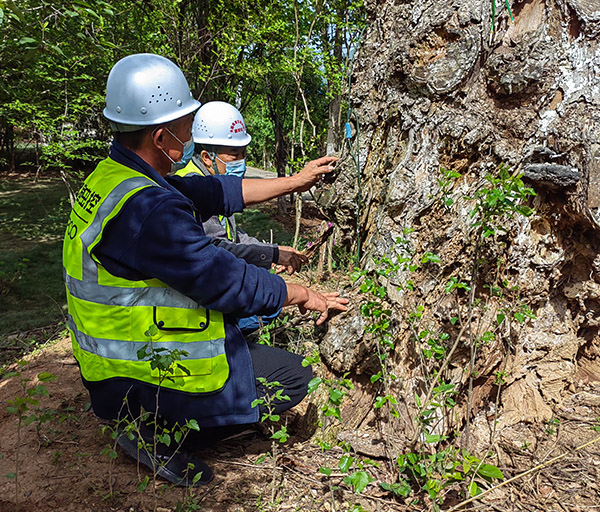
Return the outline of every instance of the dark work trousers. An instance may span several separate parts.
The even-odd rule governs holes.
[[[307,393],[309,382],[313,376],[311,366],[303,367],[301,363],[304,357],[278,348],[249,342],[248,345],[252,361],[255,379],[262,377],[267,383],[278,382],[281,386],[268,389],[256,380],[257,397],[262,399],[266,394],[273,395],[278,389],[282,389],[282,395],[288,396],[289,400],[273,401],[271,413],[278,414],[289,409],[301,402]],[[99,416],[105,419],[114,419],[125,414],[131,417],[136,417],[140,412],[140,401],[132,397],[125,408],[121,402],[115,404],[114,395],[103,393],[95,393],[94,410]],[[219,440],[234,434],[244,429],[244,425],[234,425],[230,426],[204,428],[198,433],[190,431],[190,441],[200,447],[209,447],[215,445]],[[118,396],[127,396],[132,383],[115,378],[111,383],[112,389],[119,391]],[[97,387],[105,384],[90,382],[83,379],[85,385],[91,393]],[[269,410],[264,405],[259,405],[260,417]],[[148,393],[153,392],[150,387]],[[149,398],[148,403],[153,403]]]
[[[312,370],[310,366],[305,367],[301,364],[303,357],[275,347],[266,346],[256,343],[248,343],[254,371],[255,379],[265,378],[267,383],[278,382],[282,386],[274,387],[269,390],[257,381],[257,394],[259,399],[267,394],[273,395],[278,389],[282,389],[282,395],[287,395],[291,400],[275,401],[271,412],[278,414],[298,404],[306,396],[309,382],[312,378]],[[264,405],[260,406],[261,415],[268,410]]]
[[[248,342],[255,378],[265,378],[267,383],[277,382],[281,385],[270,389],[260,384],[256,379],[257,395],[259,399],[267,395],[274,395],[280,388],[283,396],[288,396],[289,400],[274,401],[271,405],[271,413],[278,414],[291,408],[301,402],[308,392],[308,384],[313,375],[311,366],[303,367],[301,363],[304,358],[299,355],[274,347]],[[190,432],[189,441],[198,448],[208,448],[217,444],[220,440],[244,430],[245,426],[241,425],[235,425],[226,427],[203,428],[199,433]],[[261,417],[269,410],[263,403],[259,408]]]

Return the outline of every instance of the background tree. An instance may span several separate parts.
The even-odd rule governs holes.
[[[302,2],[295,0],[265,0],[257,2],[148,0],[137,2],[106,2],[26,0],[17,4],[8,0],[0,8],[0,40],[1,76],[5,86],[0,93],[0,167],[13,171],[22,163],[34,164],[38,171],[48,168],[65,170],[89,167],[85,162],[100,157],[111,135],[100,114],[106,77],[114,62],[126,55],[138,52],[155,52],[171,58],[184,70],[194,94],[203,102],[217,99],[232,102],[246,114],[250,131],[257,127],[251,154],[255,164],[274,167],[280,175],[285,174],[289,159],[300,153],[307,159],[323,153],[330,101],[336,102],[335,111],[339,111],[340,85],[345,82],[346,69],[338,61],[343,52],[339,43],[341,33],[353,32],[355,21],[348,14],[360,10],[360,4],[339,4],[336,8],[345,18],[330,13],[330,6],[319,2]],[[329,33],[334,34],[335,44],[329,44]],[[334,100],[332,82],[338,83]]]

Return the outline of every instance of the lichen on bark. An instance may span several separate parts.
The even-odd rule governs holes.
[[[444,284],[453,277],[469,281],[475,257],[481,259],[475,283],[478,300],[489,299],[476,321],[492,325],[504,305],[485,288],[494,273],[516,291],[511,297],[529,306],[537,318],[499,330],[497,338],[477,350],[470,408],[463,405],[468,389],[469,334],[465,332],[448,366],[446,377],[459,388],[457,412],[443,424],[444,432],[464,432],[467,416],[474,427],[472,436],[486,446],[493,421],[499,430],[550,419],[569,399],[570,389],[585,369],[585,379],[600,378],[590,347],[597,343],[600,314],[600,186],[600,43],[600,4],[592,0],[531,0],[513,4],[514,22],[500,7],[491,33],[491,0],[446,1],[368,1],[369,23],[354,66],[349,105],[360,129],[351,141],[358,149],[359,170],[352,159],[343,157],[339,177],[319,199],[341,231],[341,241],[355,251],[359,233],[362,267],[373,268],[380,257],[399,258],[396,240],[402,236],[410,242],[415,262],[427,252],[436,253],[442,262],[435,268],[424,266],[411,274],[416,290],[410,293],[388,282],[388,301],[393,313],[393,330],[396,348],[392,358],[397,378],[392,385],[401,402],[399,424],[411,426],[417,407],[411,397],[425,388],[418,352],[423,349],[407,321],[416,304],[424,304],[428,325],[457,334],[449,322],[457,307],[444,291]],[[530,218],[517,215],[503,219],[505,233],[488,239],[477,255],[468,200],[484,184],[487,173],[494,175],[503,163],[537,192],[528,204],[536,211]],[[373,341],[355,332],[361,321],[359,307],[333,322],[320,347],[325,360],[335,371],[364,373]],[[440,201],[442,168],[461,173],[447,193],[455,202],[450,210]],[[498,404],[496,373],[504,372]],[[409,271],[401,272],[393,279],[406,281]],[[410,438],[410,433],[397,431],[397,438]],[[374,413],[362,421],[363,426],[373,419]]]

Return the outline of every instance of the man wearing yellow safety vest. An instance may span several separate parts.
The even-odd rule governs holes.
[[[182,159],[188,164],[175,174],[183,176],[227,174],[244,178],[246,171],[246,161],[247,147],[252,139],[247,130],[243,116],[235,106],[222,101],[212,101],[202,105],[195,115],[192,130],[194,144],[192,148]],[[235,255],[248,262],[267,269],[276,264],[277,274],[286,270],[291,274],[308,261],[305,256],[291,247],[264,243],[249,235],[237,226],[234,216],[218,215],[203,221],[203,227],[206,235],[243,245],[234,248]],[[270,315],[259,316],[255,315],[239,319],[238,324],[242,333],[246,335],[271,322],[277,317],[280,311]]]
[[[201,223],[215,214],[229,216],[243,208],[287,193],[305,191],[329,171],[336,158],[326,157],[315,160],[293,177],[268,180],[243,180],[235,176],[181,177],[171,175],[180,167],[184,152],[190,147],[193,116],[200,105],[192,96],[185,78],[177,66],[163,56],[136,53],[117,62],[108,76],[104,114],[116,134],[108,157],[97,165],[79,192],[66,229],[63,259],[73,349],[95,413],[103,419],[138,418],[142,410],[156,415],[134,435],[120,435],[118,442],[125,452],[177,485],[202,485],[212,480],[212,471],[203,461],[171,444],[152,447],[153,420],[176,426],[195,419],[202,435],[227,426],[258,422],[261,410],[251,402],[268,392],[256,379],[280,382],[291,401],[276,401],[276,413],[298,404],[306,394],[312,370],[301,366],[301,357],[272,347],[247,343],[236,325],[235,316],[269,314],[286,305],[297,305],[301,311],[319,311],[318,325],[327,319],[329,309],[343,311],[347,302],[336,293],[320,293],[285,281],[217,246],[206,236]],[[156,368],[156,355],[181,354],[185,355],[166,380]],[[141,450],[138,437],[145,441]]]

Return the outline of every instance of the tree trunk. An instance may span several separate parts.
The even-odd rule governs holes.
[[[354,141],[360,166],[362,204],[357,204],[359,189],[355,159],[344,158],[336,183],[321,196],[348,246],[355,247],[357,214],[365,268],[381,270],[390,266],[378,259],[387,255],[396,266],[387,277],[377,277],[386,287],[385,307],[390,307],[394,349],[389,355],[390,389],[398,401],[399,419],[390,419],[397,451],[405,449],[420,431],[443,435],[470,431],[470,442],[482,450],[489,446],[490,432],[502,431],[508,437],[525,423],[549,421],[565,407],[572,407],[572,386],[582,379],[600,380],[600,367],[596,363],[600,309],[600,78],[600,4],[595,0],[531,0],[512,4],[514,22],[500,1],[492,21],[492,0],[458,1],[368,1],[370,22],[355,64],[351,96],[361,138]],[[372,375],[380,365],[373,355],[381,340],[362,332],[371,320],[356,306],[353,312],[332,321],[320,349],[333,371]],[[500,178],[499,165],[507,164],[513,177],[523,174],[524,186],[533,188],[537,196],[524,203],[536,210],[531,216],[515,213],[498,216],[494,234],[483,238],[476,205],[490,208],[492,200],[480,192],[496,187],[490,180]],[[457,405],[449,416],[436,407],[426,428],[414,421],[441,381],[454,386]],[[357,428],[381,413],[357,414],[356,400],[346,411]],[[450,283],[463,283],[462,290],[448,291]],[[382,394],[373,384],[368,393]],[[461,173],[456,179],[443,170]],[[428,354],[439,349],[440,359]]]
[[[335,85],[330,82],[328,84],[328,91],[332,96],[329,104],[326,149],[326,154],[332,154],[340,150],[341,135],[341,119],[342,97],[340,91],[338,91]],[[340,27],[332,28],[334,32],[332,40],[332,65],[336,74],[340,73],[342,58],[342,35]],[[338,17],[342,17],[344,13],[338,13]],[[326,32],[323,37],[327,38]]]
[[[274,165],[276,169],[278,177],[285,177],[285,171],[287,163],[287,156],[283,123],[283,120],[280,113],[279,99],[280,91],[273,88],[269,88],[268,97],[268,105],[271,120],[273,124],[275,144],[274,151]],[[287,196],[278,198],[278,209],[279,213],[287,213]]]

